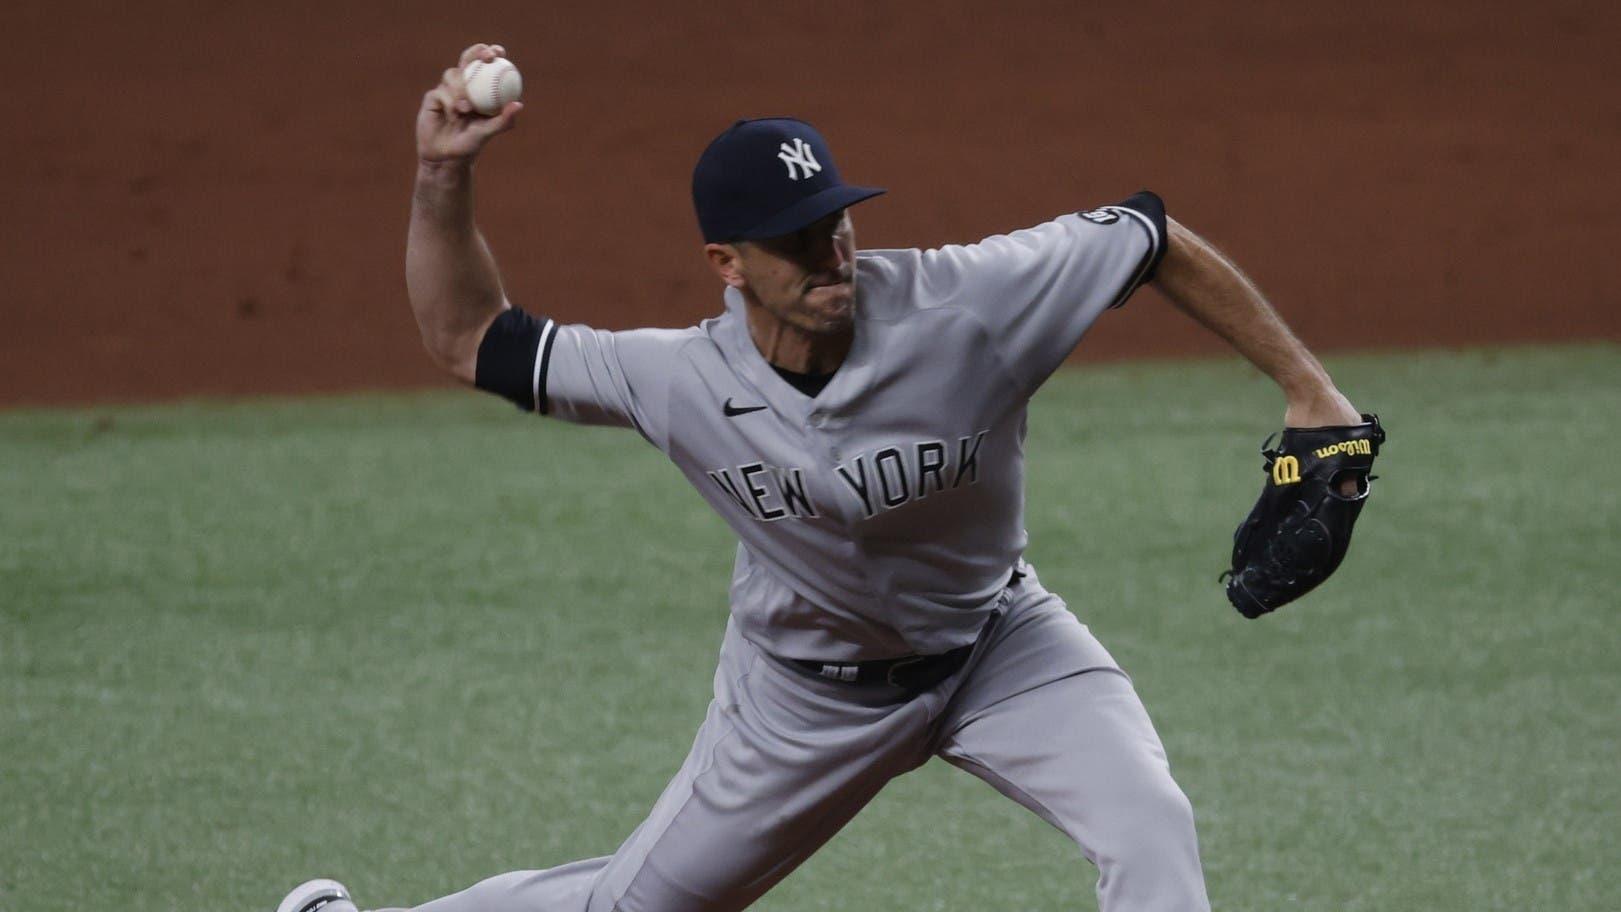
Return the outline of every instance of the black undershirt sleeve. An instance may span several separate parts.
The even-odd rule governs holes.
[[[544,412],[544,360],[549,351],[541,351],[543,337],[548,349],[552,334],[546,332],[551,320],[539,320],[517,307],[503,312],[493,321],[480,343],[475,370],[475,384],[477,388],[502,396],[524,410]]]
[[[1161,198],[1151,191],[1142,190],[1118,204],[1122,208],[1127,208],[1141,215],[1151,223],[1154,230],[1150,239],[1149,263],[1137,281],[1137,285],[1145,284],[1153,279],[1158,266],[1163,259],[1168,246],[1167,224],[1165,207]]]

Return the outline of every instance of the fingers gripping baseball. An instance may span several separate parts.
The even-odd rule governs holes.
[[[468,96],[462,69],[475,61],[492,62],[506,53],[501,45],[475,44],[463,51],[458,66],[444,70],[438,85],[423,95],[416,122],[417,151],[421,161],[439,163],[472,160],[492,137],[513,128],[522,104],[516,101],[507,102],[496,114],[486,116],[477,112]]]
[[[483,60],[487,62],[497,57],[504,57],[506,52],[504,46],[497,44],[486,44],[479,43],[470,46],[462,51],[458,60],[457,68],[464,68],[476,60]]]

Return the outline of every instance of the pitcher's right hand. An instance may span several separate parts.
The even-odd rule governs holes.
[[[511,128],[523,106],[521,102],[510,102],[495,116],[483,116],[476,112],[466,94],[462,69],[475,60],[491,61],[506,54],[502,45],[475,44],[462,52],[458,66],[444,70],[440,84],[425,94],[416,121],[417,151],[420,161],[429,164],[471,163],[490,138]]]

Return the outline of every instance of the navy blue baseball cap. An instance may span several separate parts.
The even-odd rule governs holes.
[[[773,237],[792,233],[834,212],[885,192],[884,189],[843,184],[824,137],[810,125],[794,118],[767,118],[738,121],[708,144],[693,172],[692,190],[695,209],[705,242],[716,243]]]

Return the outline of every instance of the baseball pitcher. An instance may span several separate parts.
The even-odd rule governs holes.
[[[1153,725],[1119,664],[1026,562],[1023,444],[1030,398],[1100,316],[1149,282],[1281,385],[1293,434],[1270,455],[1267,489],[1237,541],[1228,594],[1247,615],[1267,612],[1320,581],[1338,562],[1367,489],[1367,471],[1382,434],[1352,406],[1244,276],[1146,192],[967,246],[860,251],[849,208],[884,191],[845,183],[825,139],[807,123],[787,118],[738,121],[715,138],[697,160],[691,188],[706,259],[722,290],[723,312],[690,328],[612,332],[561,323],[510,302],[472,214],[473,159],[490,139],[515,125],[517,103],[488,118],[470,111],[455,67],[425,96],[417,121],[419,165],[408,242],[408,295],[428,351],[451,375],[546,419],[625,427],[667,455],[739,538],[713,698],[686,760],[642,823],[611,856],[498,876],[417,908],[423,912],[720,912],[746,908],[825,843],[892,779],[938,756],[986,782],[1067,834],[1098,869],[1098,905],[1108,912],[1208,910],[1190,803],[1174,781]],[[353,910],[343,886],[319,879],[289,894],[281,912]],[[474,45],[460,63],[502,56],[500,46]]]

